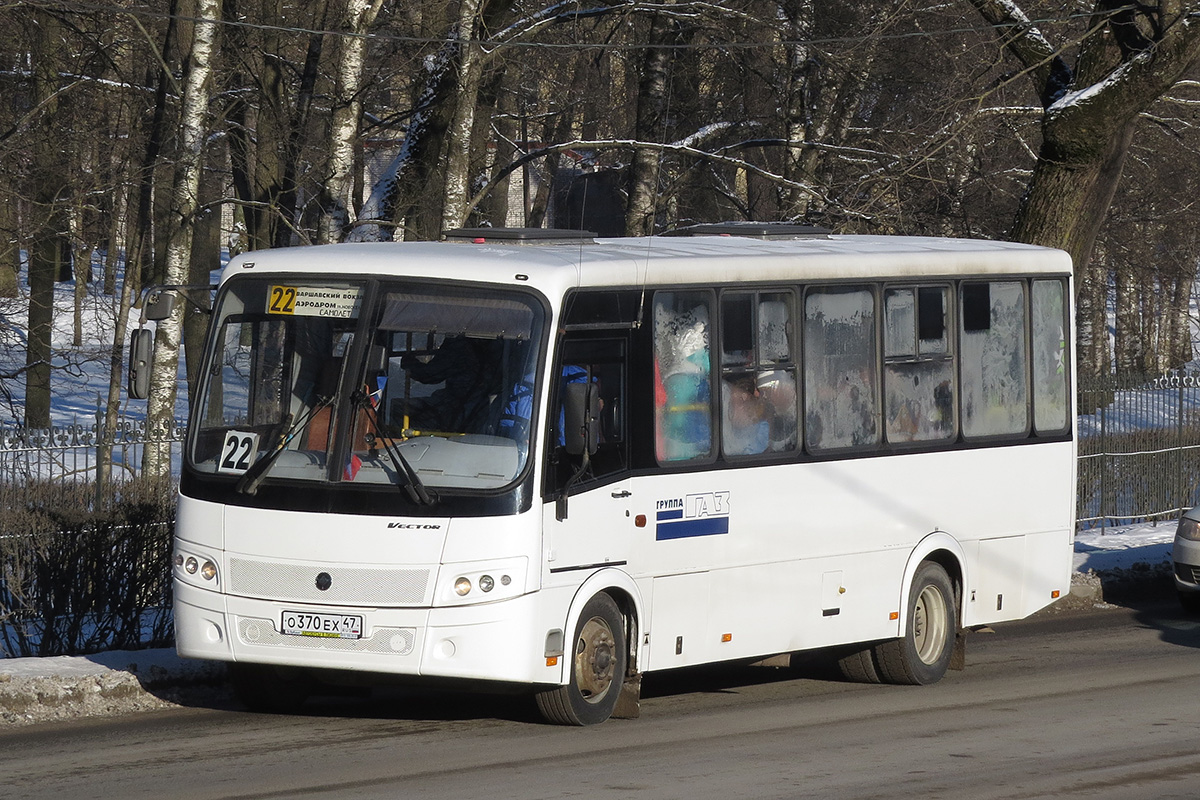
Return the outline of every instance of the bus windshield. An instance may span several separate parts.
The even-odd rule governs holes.
[[[240,278],[230,282],[214,313],[211,346],[188,452],[190,466],[198,472],[237,478],[237,490],[251,495],[262,481],[309,481],[374,485],[416,488],[497,489],[518,478],[528,459],[538,345],[544,313],[534,298],[522,294],[393,283],[315,280],[308,278],[269,280]]]

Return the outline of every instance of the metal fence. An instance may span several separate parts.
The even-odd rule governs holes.
[[[146,447],[167,448],[173,464],[178,465],[184,426],[177,422],[164,429],[149,429],[142,420],[124,419],[109,429],[100,422],[74,423],[41,430],[0,426],[0,657],[85,653],[114,648],[165,644],[170,639],[170,545],[174,497],[173,480],[148,480],[141,475],[141,460]]]
[[[1105,527],[1151,521],[1171,521],[1182,511],[1200,503],[1200,374],[1178,372],[1154,376],[1115,376],[1079,381],[1079,468],[1077,509],[1080,528]]]
[[[0,485],[19,485],[33,481],[107,483],[111,480],[118,482],[136,477],[140,473],[143,453],[147,445],[165,445],[170,448],[172,464],[177,467],[186,424],[178,419],[165,428],[149,428],[145,420],[121,417],[112,428],[106,427],[100,414],[94,420],[73,422],[44,429],[34,429],[13,425],[0,425]]]

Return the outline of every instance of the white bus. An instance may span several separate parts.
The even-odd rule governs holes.
[[[177,647],[181,656],[229,662],[237,695],[256,709],[296,709],[318,682],[395,676],[468,688],[527,689],[548,721],[583,725],[635,714],[642,673],[828,648],[849,679],[929,684],[962,661],[961,634],[975,627],[1025,617],[1069,589],[1075,497],[1071,264],[1061,251],[1009,243],[905,237],[839,236],[794,225],[705,225],[654,238],[598,239],[578,232],[490,229],[454,232],[442,243],[348,244],[245,253],[227,265],[216,298],[201,383],[195,390],[180,487],[173,569]]]

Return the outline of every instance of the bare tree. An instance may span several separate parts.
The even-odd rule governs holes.
[[[57,144],[52,137],[44,136],[36,138],[33,146],[30,181],[31,250],[29,256],[29,334],[26,355],[26,389],[25,424],[31,428],[50,426],[52,334],[54,285],[70,258],[69,227],[66,210],[71,188]],[[61,95],[64,89],[59,71],[61,52],[65,45],[64,32],[57,15],[35,8],[31,15],[36,28],[31,43],[32,97],[43,124],[51,128],[59,122]]]
[[[1073,68],[1062,55],[1062,48],[1051,43],[1020,8],[1006,0],[970,0],[983,16],[994,25],[1009,51],[1021,62],[1043,105],[1042,142],[1027,197],[1017,217],[1012,235],[1019,240],[1063,248],[1071,253],[1081,277],[1076,290],[1085,315],[1081,316],[1081,367],[1085,372],[1105,374],[1108,370],[1103,329],[1097,327],[1096,311],[1102,308],[1107,285],[1105,272],[1092,268],[1090,263],[1096,240],[1119,185],[1127,155],[1137,133],[1138,117],[1185,75],[1200,55],[1200,20],[1185,1],[1161,0],[1132,6],[1116,0],[1098,0],[1078,48],[1078,56]],[[1128,292],[1132,280],[1125,276],[1117,282]]]
[[[322,187],[322,213],[317,240],[323,243],[341,241],[353,222],[351,216],[355,211],[354,190],[356,184],[354,170],[356,165],[355,150],[361,127],[363,78],[368,44],[367,34],[379,13],[384,0],[346,0],[345,4],[340,56],[337,62],[330,126],[328,175]]]
[[[188,263],[199,204],[198,197],[215,50],[221,15],[220,0],[198,0],[182,94],[179,131],[180,145],[172,195],[173,216],[167,251],[167,284],[186,284],[188,277]],[[148,427],[151,431],[167,429],[173,423],[177,391],[177,378],[183,313],[187,304],[177,304],[171,316],[158,324],[147,414]],[[169,447],[146,445],[143,460],[143,473],[153,479],[170,475]]]

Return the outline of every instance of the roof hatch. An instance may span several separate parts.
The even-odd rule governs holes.
[[[593,242],[597,234],[589,231],[552,228],[533,228],[479,227],[477,228],[461,228],[444,231],[443,235],[449,241],[482,244],[486,243],[529,244],[560,242]]]

